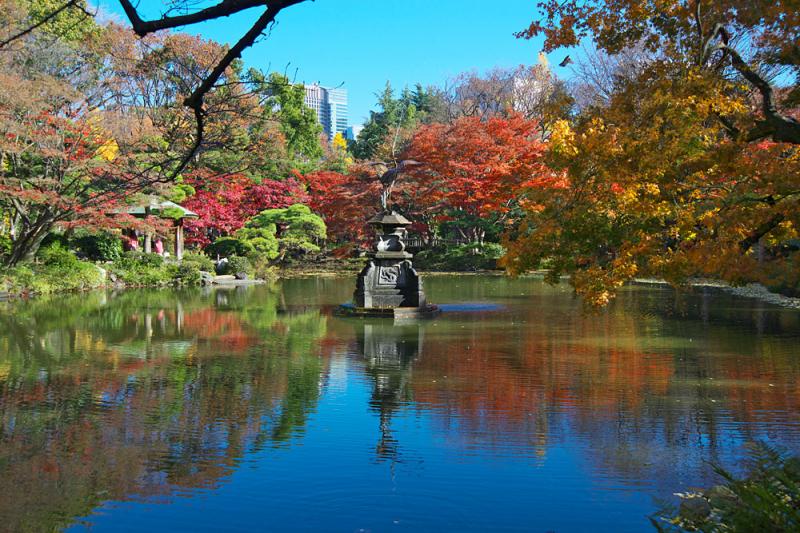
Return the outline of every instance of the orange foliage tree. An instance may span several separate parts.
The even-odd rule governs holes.
[[[364,242],[368,235],[367,221],[379,210],[381,186],[371,170],[365,165],[353,166],[347,174],[324,170],[303,175],[296,172],[297,177],[306,185],[310,199],[308,205],[325,219],[329,238],[338,243],[353,243]]]
[[[720,277],[735,283],[758,280],[792,293],[800,290],[800,258],[796,252],[800,218],[800,122],[796,119],[797,83],[773,88],[767,72],[797,73],[800,62],[790,43],[797,43],[797,13],[780,3],[728,1],[662,2],[657,4],[635,1],[586,3],[543,1],[544,16],[521,35],[527,37],[544,33],[546,50],[577,44],[582,38],[591,38],[599,49],[614,56],[629,47],[642,47],[649,53],[630,75],[613,83],[608,101],[586,109],[574,119],[556,124],[548,148],[548,165],[563,176],[563,188],[529,188],[525,221],[516,233],[508,236],[506,265],[513,273],[548,265],[553,279],[570,273],[573,285],[593,305],[605,305],[623,283],[636,276],[659,276],[679,285],[694,276]],[[746,60],[739,50],[748,42]]]
[[[518,204],[518,195],[523,187],[552,181],[552,176],[543,165],[544,145],[541,141],[537,122],[512,113],[509,117],[493,117],[483,120],[477,117],[462,117],[449,124],[433,124],[424,126],[415,132],[401,158],[421,161],[422,165],[401,175],[395,187],[392,199],[395,207],[420,224],[417,230],[426,231],[427,225],[456,218],[463,224],[456,226],[464,237],[474,242],[482,242],[488,225],[509,221]],[[361,241],[366,235],[365,222],[378,211],[381,188],[375,169],[365,162],[352,167],[348,174],[326,171],[311,173],[303,177],[311,197],[311,207],[323,215],[332,236],[341,241]]]
[[[481,222],[488,219],[495,223],[505,223],[517,204],[521,188],[536,183],[548,182],[551,175],[543,165],[544,144],[540,140],[537,121],[526,119],[516,113],[506,117],[491,117],[483,121],[477,117],[462,117],[449,124],[434,124],[423,127],[414,135],[405,157],[423,162],[400,189],[403,202],[424,214],[434,213],[434,218],[457,217],[469,222],[458,228],[463,236],[474,242],[482,242],[487,229]]]

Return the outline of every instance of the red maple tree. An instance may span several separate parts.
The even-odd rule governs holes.
[[[477,117],[462,117],[450,124],[434,124],[422,127],[414,136],[404,157],[424,162],[423,166],[415,168],[401,190],[423,208],[436,211],[446,207],[463,211],[474,216],[484,216],[490,213],[506,213],[523,187],[545,174],[549,174],[543,162],[545,146],[540,140],[537,121],[526,119],[516,113],[506,117],[493,117],[483,121]]]
[[[281,181],[266,179],[258,183],[239,173],[208,176],[208,172],[197,172],[188,178],[187,182],[196,188],[196,193],[184,202],[184,206],[198,214],[200,218],[186,221],[186,243],[205,246],[217,237],[231,234],[243,227],[249,219],[266,209],[283,208],[296,203],[307,203],[308,197],[302,185],[295,178]]]
[[[450,124],[434,124],[422,127],[415,134],[401,158],[420,161],[424,164],[401,175],[394,187],[392,202],[417,224],[412,230],[417,233],[428,233],[430,223],[445,221],[455,211],[474,217],[493,215],[502,221],[520,197],[522,189],[553,175],[542,162],[545,146],[541,141],[537,122],[512,113],[509,117],[496,117],[483,120],[477,117],[463,117]],[[310,206],[324,217],[332,238],[339,241],[364,242],[370,234],[365,222],[378,211],[381,186],[374,167],[367,164],[353,166],[348,174],[326,171],[315,172],[299,177],[307,186],[310,197]],[[473,239],[480,239],[477,228]]]
[[[379,209],[381,188],[380,182],[374,177],[374,172],[364,167],[356,166],[347,174],[330,171],[313,172],[305,175],[297,174],[307,187],[309,196],[309,206],[323,217],[327,225],[329,238],[336,242],[364,242],[370,233],[366,223]]]

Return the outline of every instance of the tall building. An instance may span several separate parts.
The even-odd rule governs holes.
[[[333,139],[336,133],[340,133],[345,137],[348,129],[348,101],[346,89],[338,88],[335,89],[323,87],[317,84],[305,85],[305,104],[316,112],[318,119],[324,130],[329,140]]]

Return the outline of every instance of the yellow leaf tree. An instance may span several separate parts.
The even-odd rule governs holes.
[[[757,280],[794,292],[800,288],[800,259],[796,253],[800,212],[800,129],[794,113],[798,94],[797,12],[780,3],[732,1],[718,2],[640,2],[632,0],[590,3],[569,0],[543,2],[545,16],[521,34],[526,37],[545,34],[547,49],[573,45],[589,37],[600,50],[612,55],[634,46],[646,48],[648,59],[629,77],[617,79],[606,103],[586,108],[573,121],[556,124],[549,146],[548,161],[552,169],[563,176],[563,187],[531,188],[526,192],[526,221],[508,240],[507,267],[513,272],[550,266],[552,279],[570,273],[574,287],[593,305],[605,305],[623,283],[637,276],[659,276],[678,284],[694,276],[720,277],[736,283]],[[773,79],[784,80],[783,86],[772,86]]]

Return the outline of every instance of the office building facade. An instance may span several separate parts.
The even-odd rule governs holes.
[[[334,89],[323,87],[317,84],[305,85],[305,104],[316,112],[319,121],[323,128],[328,139],[332,140],[337,133],[346,136],[349,121],[348,112],[348,101],[346,89],[338,88]]]

